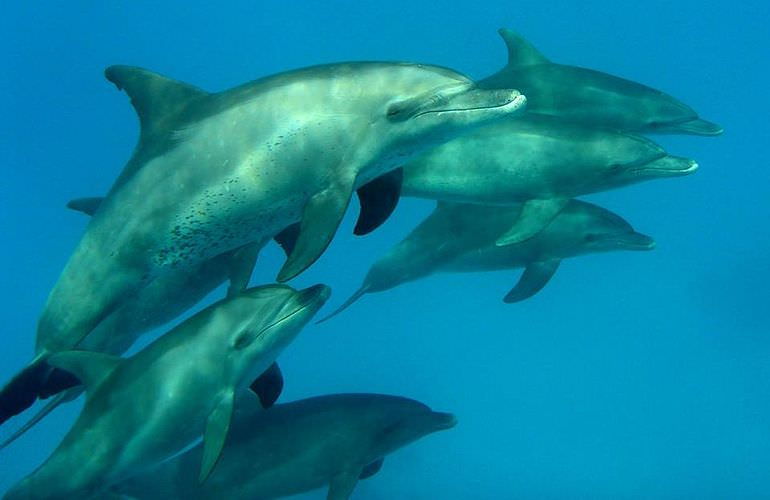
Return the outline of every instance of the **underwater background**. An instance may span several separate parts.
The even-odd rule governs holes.
[[[330,322],[309,326],[279,360],[287,383],[281,401],[339,392],[376,392],[407,396],[458,416],[458,427],[425,438],[388,457],[381,473],[358,484],[353,499],[629,498],[770,498],[770,167],[768,163],[770,88],[769,2],[632,1],[562,2],[547,1],[393,2],[95,2],[7,2],[0,20],[0,114],[2,317],[1,384],[32,358],[36,321],[47,295],[85,228],[85,216],[63,208],[70,198],[104,195],[130,155],[138,135],[138,123],[127,97],[102,78],[108,64],[135,64],[216,92],[268,74],[321,63],[351,60],[404,60],[445,65],[479,79],[498,71],[508,58],[496,30],[506,26],[519,32],[554,62],[583,66],[620,76],[666,91],[726,128],[720,137],[654,136],[670,153],[696,158],[701,168],[691,177],[655,181],[584,198],[619,214],[658,243],[653,252],[614,252],[567,260],[544,291],[521,304],[505,305],[500,299],[516,282],[517,272],[439,275],[366,297]],[[326,283],[334,289],[327,313],[357,288],[370,265],[432,211],[433,202],[405,198],[385,225],[367,237],[354,237],[355,202],[327,253],[292,284]],[[0,455],[0,493],[34,469],[50,454],[79,411],[80,403],[63,406]],[[271,282],[285,257],[273,243],[262,251],[251,283]],[[30,415],[30,411],[0,428],[2,439]],[[324,498],[324,489],[295,498]]]

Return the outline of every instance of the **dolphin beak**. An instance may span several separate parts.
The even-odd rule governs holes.
[[[457,425],[457,418],[453,414],[449,413],[437,412],[433,412],[433,416],[436,422],[436,430],[444,430],[452,428]]]
[[[723,133],[723,127],[715,123],[697,118],[692,120],[667,127],[667,131],[678,133],[682,133],[705,136],[715,136]]]
[[[331,288],[322,284],[318,284],[302,290],[298,291],[298,299],[301,308],[310,307],[315,307],[318,309],[327,301],[331,294]]]
[[[698,167],[697,162],[687,158],[669,155],[667,155],[642,165],[634,169],[635,172],[654,177],[672,177],[688,175],[696,171]]]
[[[526,97],[517,90],[509,89],[488,89],[472,88],[462,93],[455,95],[444,105],[438,109],[429,109],[419,113],[414,117],[433,114],[464,113],[483,113],[491,116],[498,115],[502,116],[523,110],[526,104]]]
[[[652,250],[656,244],[652,237],[633,231],[635,232],[628,233],[618,237],[617,241],[622,248],[628,250]]]

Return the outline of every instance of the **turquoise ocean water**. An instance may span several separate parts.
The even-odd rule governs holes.
[[[659,246],[652,252],[602,254],[566,260],[551,283],[537,296],[521,304],[505,305],[500,300],[518,277],[514,272],[437,276],[365,298],[332,321],[308,327],[280,360],[287,383],[282,401],[336,392],[378,392],[411,397],[458,416],[457,428],[428,437],[388,457],[380,474],[359,484],[354,499],[635,498],[770,498],[770,180],[768,119],[770,115],[769,6],[768,2],[566,1],[473,2],[147,2],[30,2],[5,5],[0,23],[0,113],[2,317],[0,384],[11,377],[32,355],[36,320],[48,293],[82,233],[86,220],[63,207],[70,198],[105,194],[134,147],[139,126],[127,98],[102,78],[108,64],[135,64],[214,91],[285,70],[322,63],[353,60],[406,60],[449,66],[479,79],[503,67],[507,53],[495,30],[504,26],[517,30],[554,61],[593,68],[644,83],[674,95],[726,129],[721,137],[656,136],[669,152],[697,159],[701,167],[694,176],[656,181],[585,198],[624,216],[638,230],[655,237]],[[334,289],[329,311],[357,287],[371,263],[430,213],[432,202],[404,199],[388,223],[364,239],[351,236],[356,210],[352,208],[331,247],[295,284],[327,283]],[[0,455],[0,493],[46,459],[75,417],[80,404],[64,406]],[[284,258],[272,244],[261,255],[252,283],[271,282]],[[2,438],[25,418],[21,416],[0,428]],[[300,498],[324,498],[315,492]]]

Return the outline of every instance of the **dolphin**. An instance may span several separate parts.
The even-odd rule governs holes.
[[[390,172],[421,151],[485,123],[507,116],[523,107],[526,99],[516,90],[481,90],[465,76],[443,67],[406,63],[363,62],[332,64],[301,69],[266,78],[214,94],[136,67],[112,66],[106,70],[106,78],[128,94],[139,117],[141,132],[136,150],[100,206],[50,294],[38,322],[35,359],[38,363],[54,352],[78,348],[91,331],[125,302],[170,269],[191,267],[210,258],[252,243],[260,245],[296,222],[300,224],[291,254],[278,275],[279,282],[293,278],[318,258],[330,242],[354,191],[372,182],[394,187]],[[372,229],[372,221],[362,221],[360,232]],[[381,220],[380,211],[363,211]],[[363,201],[377,190],[364,190]],[[376,205],[389,209],[388,201]]]
[[[690,159],[669,155],[657,144],[641,136],[604,130],[592,129],[565,123],[554,117],[530,115],[522,118],[488,125],[427,152],[406,165],[403,172],[402,195],[454,202],[490,205],[524,203],[521,215],[497,240],[500,245],[517,243],[533,236],[547,226],[571,198],[653,179],[690,175],[698,168],[697,163]]]
[[[266,370],[326,301],[331,293],[328,287],[320,285],[297,291],[285,285],[270,285],[250,289],[212,305],[184,322],[130,358],[124,359],[106,354],[83,351],[62,351],[50,356],[49,364],[71,372],[86,386],[87,396],[85,406],[71,429],[45,463],[15,486],[5,497],[9,500],[28,498],[94,498],[110,486],[172,457],[203,436],[203,455],[199,478],[204,481],[218,459],[229,428],[236,394],[241,394],[255,377]]]
[[[508,29],[499,29],[508,50],[508,63],[503,69],[479,82],[481,88],[515,87],[528,97],[528,112],[554,116],[585,126],[606,128],[639,133],[677,133],[710,136],[722,134],[723,128],[717,124],[701,119],[693,109],[675,98],[653,88],[605,73],[585,68],[552,63],[525,39]]]
[[[130,479],[113,487],[114,492],[142,500],[175,498],[196,499],[264,499],[281,497],[307,491],[328,485],[327,500],[343,500],[349,498],[359,479],[369,477],[379,470],[386,455],[428,434],[455,426],[456,418],[450,414],[433,411],[422,403],[402,397],[374,394],[338,394],[316,397],[278,405],[266,411],[238,413],[219,462],[207,481],[199,485],[195,472],[203,451],[199,446],[147,473]]]
[[[499,246],[495,243],[499,236],[519,216],[520,206],[489,206],[440,202],[434,211],[405,238],[372,265],[361,287],[339,308],[321,321],[325,321],[348,307],[365,294],[387,290],[402,284],[440,272],[468,272],[491,271],[524,268],[518,283],[503,299],[506,303],[518,302],[533,296],[543,288],[555,273],[562,259],[584,254],[620,250],[651,250],[654,246],[653,239],[634,230],[631,225],[619,216],[601,207],[578,200],[571,200],[548,227],[531,239],[514,245]]]

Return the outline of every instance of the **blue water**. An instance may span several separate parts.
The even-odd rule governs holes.
[[[618,213],[659,242],[654,252],[604,254],[568,260],[541,294],[518,305],[504,305],[500,298],[518,279],[515,273],[439,276],[367,297],[333,321],[307,329],[281,359],[287,385],[283,400],[337,392],[381,392],[408,396],[459,416],[456,429],[432,435],[388,457],[380,474],[358,485],[354,499],[634,498],[770,498],[770,250],[769,79],[767,22],[770,12],[767,1],[550,2],[541,0],[466,2],[221,2],[109,2],[17,2],[5,4],[0,22],[0,114],[2,313],[1,384],[32,356],[36,321],[47,294],[84,230],[84,216],[63,209],[68,199],[105,193],[135,146],[138,126],[127,98],[102,78],[102,68],[115,63],[139,65],[210,90],[221,90],[261,76],[317,63],[351,60],[410,60],[450,66],[479,79],[500,69],[507,56],[495,30],[503,25],[519,31],[555,62],[586,66],[642,82],[675,95],[727,130],[718,138],[668,136],[655,138],[672,153],[696,158],[702,167],[694,176],[653,182],[586,198]],[[296,284],[327,283],[336,291],[329,310],[357,287],[371,262],[404,236],[431,208],[431,203],[405,199],[385,226],[365,238],[352,237],[353,208],[329,250]],[[47,458],[78,412],[78,403],[61,409],[0,455],[0,493]],[[253,283],[271,281],[284,258],[272,245],[259,260]],[[23,416],[0,429],[5,437]],[[324,498],[323,491],[300,498]]]

